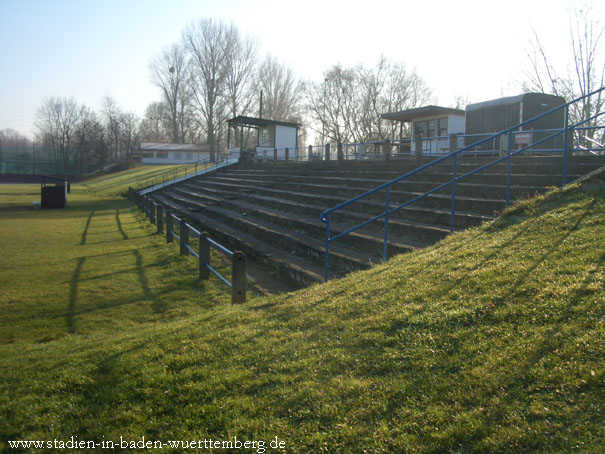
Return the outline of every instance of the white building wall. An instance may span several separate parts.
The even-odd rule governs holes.
[[[261,143],[256,149],[258,158],[262,158],[264,150],[267,150],[267,159],[273,159],[274,155],[274,149],[277,149],[277,159],[281,160],[285,159],[285,148],[289,148],[290,159],[294,159],[294,155],[296,146],[297,133],[297,129],[292,127],[281,125],[275,125],[274,130],[275,135],[274,146],[272,147],[266,147]]]
[[[153,157],[141,157],[141,164],[158,165],[166,164],[164,165],[184,164],[193,163],[209,159],[209,152],[173,151],[145,151],[142,153],[153,153]],[[156,156],[164,154],[166,158],[159,158]]]

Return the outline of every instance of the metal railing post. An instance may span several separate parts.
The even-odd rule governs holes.
[[[273,163],[276,164],[277,164],[278,155],[278,151],[275,147],[274,149],[274,158]]]
[[[232,259],[232,298],[231,296],[232,303],[242,303],[246,301],[246,257],[244,253],[240,251],[234,251]]]
[[[453,155],[453,171],[452,194],[451,203],[450,226],[450,232],[453,233],[455,225],[455,203],[456,193],[457,171],[457,155]]]
[[[180,221],[180,229],[179,233],[180,241],[180,255],[186,256],[189,252],[187,247],[189,238],[189,229],[184,216]]]
[[[171,211],[167,211],[166,218],[166,242],[168,243],[172,243],[174,238],[173,235],[173,225],[174,225],[172,212]]]
[[[565,186],[567,183],[567,169],[569,149],[569,105],[567,105],[565,111],[565,118],[564,147],[563,149],[564,153],[563,158],[562,181],[562,186]]]
[[[210,245],[208,239],[208,232],[201,232],[199,239],[199,276],[200,280],[204,280],[209,278],[210,274],[208,267],[207,267],[210,261]]]
[[[383,255],[383,262],[387,262],[388,244],[388,236],[389,220],[390,198],[390,186],[387,186],[386,191],[385,215],[384,232]]]
[[[289,162],[289,149],[287,146],[285,149],[285,163],[288,164]]]
[[[329,275],[329,255],[330,233],[330,214],[329,212],[325,221],[326,223],[326,230],[325,253],[325,258],[324,277],[324,281],[328,283]]]
[[[343,144],[339,142],[337,145],[337,161],[338,165],[342,164],[344,158],[343,151]]]
[[[331,157],[330,154],[330,149],[331,151],[330,145],[328,142],[325,146],[325,161],[328,162],[329,162]]]
[[[507,169],[507,173],[506,196],[506,200],[505,205],[507,208],[510,204],[511,186],[511,180],[512,158],[513,136],[513,132],[510,130],[508,138],[508,150]]]

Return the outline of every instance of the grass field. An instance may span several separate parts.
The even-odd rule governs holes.
[[[602,453],[605,440],[605,206],[605,183],[593,182],[523,202],[492,223],[450,237],[430,248],[394,258],[388,264],[290,294],[250,299],[246,304],[232,306],[224,292],[195,282],[193,262],[180,259],[124,201],[75,192],[66,211],[34,212],[5,207],[0,224],[0,242],[4,257],[1,276],[0,415],[0,450],[11,453],[8,440],[60,440],[129,441],[214,440],[266,441],[264,452],[311,453],[519,453]],[[170,448],[136,450],[142,452],[262,452],[258,442],[255,449]],[[269,447],[275,436],[286,445],[282,450]],[[18,198],[3,186],[1,200]],[[44,449],[23,452],[52,452]]]

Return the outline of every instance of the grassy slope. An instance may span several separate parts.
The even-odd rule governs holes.
[[[107,175],[103,175],[83,182],[82,186],[86,187],[90,192],[106,195],[111,194],[118,194],[127,192],[129,185],[138,190],[140,184],[147,186],[153,184],[153,177],[162,177],[167,171],[172,170],[182,169],[184,166],[170,165],[155,165],[153,166],[141,166],[131,169]]]
[[[10,439],[68,439],[72,434],[83,439],[193,439],[197,438],[284,439],[288,453],[329,452],[602,452],[604,440],[605,370],[605,326],[604,253],[605,184],[592,183],[521,204],[490,225],[450,237],[434,247],[393,259],[389,264],[291,294],[248,301],[245,305],[213,304],[189,318],[140,324],[125,331],[100,330],[83,335],[69,335],[44,344],[18,340],[0,347],[2,362],[0,416],[3,423],[0,443]],[[29,322],[23,319],[19,324],[25,332]]]

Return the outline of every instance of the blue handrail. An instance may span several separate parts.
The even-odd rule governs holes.
[[[507,160],[506,206],[510,205],[511,158],[517,155],[558,136],[563,135],[563,157],[562,186],[567,185],[567,163],[569,151],[569,131],[579,129],[580,126],[597,118],[605,113],[599,112],[589,118],[569,126],[569,106],[603,91],[605,87],[596,90],[511,127],[477,141],[469,145],[438,158],[398,177],[337,205],[321,213],[320,218],[326,225],[324,279],[327,283],[329,276],[329,249],[330,243],[366,226],[371,223],[380,219],[385,218],[383,253],[383,261],[387,261],[389,215],[402,209],[452,184],[452,194],[450,218],[450,233],[454,230],[456,187],[457,182],[490,167]],[[453,178],[418,196],[394,208],[390,208],[390,190],[391,186],[438,164],[453,157]],[[332,236],[330,228],[332,213],[382,190],[386,190],[386,200],[384,212],[365,221],[345,231]],[[508,154],[457,177],[457,156],[471,150],[475,147],[507,134],[508,134]],[[512,153],[512,136],[514,131],[565,108],[565,127],[551,134]]]

